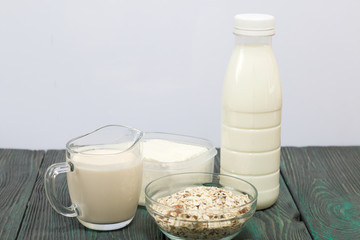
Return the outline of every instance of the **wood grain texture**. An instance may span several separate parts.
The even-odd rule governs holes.
[[[44,173],[47,167],[56,162],[62,162],[65,158],[65,150],[53,150],[46,153],[33,193],[29,201],[27,211],[25,215],[23,223],[19,233],[19,239],[130,239],[128,240],[139,239],[160,240],[167,239],[159,230],[144,207],[138,207],[134,220],[127,228],[109,232],[100,232],[87,229],[80,224],[76,218],[66,218],[56,213],[51,207],[46,198],[44,188],[43,179]],[[281,186],[279,200],[274,206],[266,210],[256,212],[254,216],[235,239],[311,239],[303,222],[301,222],[300,215],[286,186],[281,179]],[[64,204],[70,205],[66,184],[66,178],[59,179],[58,190],[58,194]],[[219,153],[215,159],[215,171],[219,171]]]
[[[286,185],[284,182],[282,177],[280,177],[280,191],[278,200],[273,206],[265,210],[257,211],[249,222],[245,226],[241,233],[233,239],[293,239],[302,239],[300,240],[312,239],[303,221],[301,221],[300,214]],[[219,160],[220,150],[218,150],[218,154],[215,165],[215,171],[220,169],[220,162]]]
[[[37,178],[38,172],[44,155],[44,151],[15,150],[5,149],[0,149],[0,239],[15,239],[22,222],[23,217],[25,213],[28,201],[31,195],[35,181]]]
[[[314,239],[360,239],[360,147],[307,147],[303,148],[289,147],[282,152],[283,160],[281,164],[281,170],[285,180],[291,192],[308,228]]]
[[[280,191],[278,201],[271,207],[264,210],[257,210],[252,219],[247,224],[240,234],[233,239],[293,239],[302,239],[300,240],[312,239],[303,221],[301,221],[300,214],[281,176],[280,178]]]

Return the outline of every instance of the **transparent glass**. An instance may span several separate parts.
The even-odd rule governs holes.
[[[253,215],[256,209],[257,197],[257,191],[255,187],[248,182],[236,177],[222,174],[212,173],[183,173],[169,175],[159,178],[149,183],[145,189],[146,205],[147,210],[161,230],[165,235],[171,239],[231,239],[239,233],[244,225]],[[172,206],[166,205],[159,202],[160,198],[166,197],[190,187],[195,186],[216,187],[230,191],[233,195],[247,194],[250,200],[246,203],[235,207],[230,207],[219,210],[212,209],[208,210],[194,208],[185,208],[179,203],[173,203]],[[208,202],[214,201],[213,196],[209,196]],[[202,216],[203,220],[193,216]],[[180,202],[185,200],[179,198]],[[204,220],[208,216],[208,220]]]
[[[155,161],[146,159],[147,156],[145,156],[144,163],[144,167],[142,188],[140,196],[139,204],[145,207],[145,188],[147,184],[156,179],[163,176],[171,174],[190,172],[213,172],[214,166],[214,159],[217,152],[214,145],[210,141],[203,139],[194,137],[175,134],[155,132],[147,132],[144,136],[142,142],[145,143],[152,140],[162,140],[177,143],[190,145],[205,148],[207,149],[207,151],[188,159],[184,161],[172,162],[167,162]]]
[[[134,128],[118,125],[107,125],[87,134],[73,139],[68,142],[66,146],[66,162],[58,163],[51,165],[47,170],[45,174],[45,188],[47,197],[51,205],[56,212],[67,217],[77,217],[80,223],[91,229],[98,230],[112,230],[124,227],[131,222],[136,212],[142,181],[142,151],[140,141],[143,136],[142,132]],[[62,205],[58,199],[55,190],[55,182],[57,175],[67,173],[67,182],[72,205],[68,207]]]

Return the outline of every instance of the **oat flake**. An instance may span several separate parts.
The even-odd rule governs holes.
[[[213,187],[198,186],[200,187],[190,187],[166,197],[158,199],[158,202],[172,208],[156,205],[151,207],[161,215],[154,214],[155,220],[163,230],[178,237],[202,239],[218,239],[235,233],[243,224],[248,219],[239,219],[239,217],[250,210],[250,206],[239,207],[251,201],[247,195],[236,195],[225,189]],[[209,221],[207,222],[200,222],[202,221]]]

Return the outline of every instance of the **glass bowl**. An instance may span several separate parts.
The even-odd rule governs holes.
[[[174,174],[161,177],[149,183],[145,188],[146,208],[162,232],[171,239],[231,239],[239,233],[244,225],[253,215],[256,209],[257,195],[257,190],[253,185],[246,181],[236,177],[222,174],[212,173],[183,173],[179,174]],[[191,194],[191,187],[196,187],[202,193]],[[239,200],[241,195],[245,195],[249,196],[245,201]]]

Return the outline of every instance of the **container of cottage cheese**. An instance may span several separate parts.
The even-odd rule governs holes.
[[[142,141],[143,157],[143,174],[142,187],[139,202],[140,205],[145,205],[145,196],[144,191],[147,184],[160,177],[171,174],[187,172],[202,172],[213,173],[214,169],[214,159],[217,152],[214,145],[209,141],[204,139],[193,137],[167,133],[162,133],[153,132],[145,134]]]

